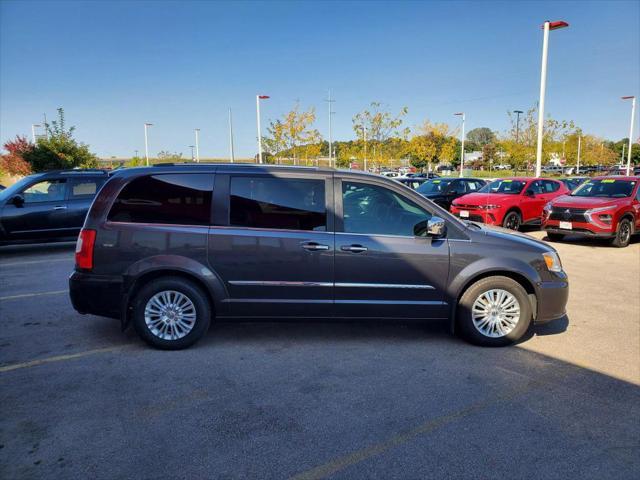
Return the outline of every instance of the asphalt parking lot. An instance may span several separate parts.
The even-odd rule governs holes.
[[[131,330],[121,334],[117,321],[74,313],[67,295],[67,277],[73,266],[73,244],[0,247],[0,478],[297,478],[385,479],[462,478],[637,478],[640,474],[640,242],[637,238],[628,249],[614,249],[598,243],[576,241],[556,243],[572,286],[567,318],[535,329],[526,341],[511,348],[487,349],[471,346],[449,335],[445,324],[346,323],[243,323],[214,325],[206,338],[188,351],[158,352],[143,345]]]

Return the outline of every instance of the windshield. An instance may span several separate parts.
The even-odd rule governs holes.
[[[631,196],[636,182],[628,180],[608,179],[603,179],[599,180],[590,180],[582,185],[570,194],[571,196],[586,197],[599,197],[622,198]]]
[[[425,182],[416,189],[417,192],[423,194],[441,193],[445,191],[448,185],[451,183],[452,179],[433,179]]]
[[[34,174],[29,176],[25,177],[13,185],[1,191],[0,192],[0,201],[3,201],[7,199],[20,192],[24,187],[27,184],[36,176]]]
[[[496,180],[486,185],[477,192],[480,193],[492,193],[511,194],[515,195],[520,194],[527,182],[517,180],[505,179],[499,179],[501,180]]]

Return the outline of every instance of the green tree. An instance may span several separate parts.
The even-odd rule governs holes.
[[[33,149],[25,154],[24,158],[31,166],[33,172],[56,169],[87,168],[97,167],[97,157],[89,149],[88,145],[76,141],[73,137],[74,127],[66,128],[63,108],[57,108],[58,119],[44,125],[47,132],[46,138],[40,138]]]
[[[305,111],[300,111],[298,103],[294,108],[280,119],[271,122],[268,128],[269,135],[263,139],[267,151],[277,157],[278,161],[283,158],[293,158],[294,165],[303,154],[307,162],[310,157],[314,158],[320,155],[321,148],[312,148],[311,145],[319,144],[322,142],[322,138],[318,130],[311,128],[316,119],[315,110],[311,108]]]
[[[485,127],[481,127],[470,130],[467,134],[465,139],[481,148],[488,144],[494,143],[496,139],[496,134],[489,128]]]
[[[157,163],[172,163],[183,162],[184,160],[182,157],[182,152],[171,152],[162,150],[157,155]],[[150,161],[151,163],[151,158]]]

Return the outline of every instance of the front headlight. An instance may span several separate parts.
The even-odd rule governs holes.
[[[548,213],[551,212],[552,208],[552,206],[551,202],[547,202],[543,208],[544,212]]]
[[[488,204],[486,205],[479,205],[478,208],[486,210],[495,209],[502,207],[500,205],[492,204]]]
[[[562,272],[562,267],[560,259],[556,252],[546,252],[542,254],[544,258],[547,267],[549,271],[554,272]]]
[[[588,209],[584,214],[587,219],[590,223],[593,223],[593,219],[592,215],[598,213],[603,212],[614,209],[617,207],[615,206],[606,206],[608,207],[604,207]]]

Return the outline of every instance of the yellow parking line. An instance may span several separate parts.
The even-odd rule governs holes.
[[[478,402],[448,415],[436,418],[405,432],[396,435],[382,442],[337,458],[324,464],[292,476],[289,480],[319,480],[333,475],[345,469],[410,441],[419,436],[433,431],[448,424],[466,417],[498,403],[516,397],[537,386],[541,385],[541,382],[531,382],[526,386],[489,400]]]
[[[58,290],[60,291],[39,292],[35,293],[21,294],[10,296],[0,297],[0,301],[11,300],[23,298],[27,298],[31,297],[49,295],[54,295],[68,293],[68,290]]]
[[[90,350],[73,354],[61,355],[42,359],[7,365],[0,367],[0,373],[2,373],[24,368],[28,368],[45,364],[69,360],[80,358],[96,354],[112,352],[123,348],[129,345],[121,345],[116,346]]]

